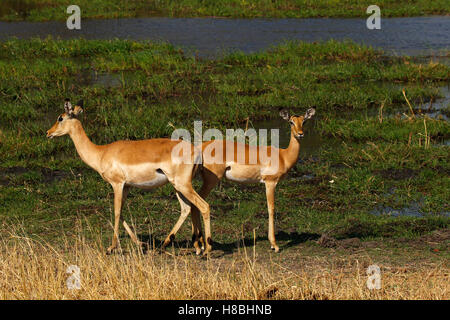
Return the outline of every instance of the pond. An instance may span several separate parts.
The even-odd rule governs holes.
[[[311,42],[333,39],[340,40],[348,39],[385,50],[387,54],[394,55],[427,56],[445,56],[444,51],[450,49],[450,17],[442,16],[431,17],[381,18],[381,30],[367,30],[365,19],[357,18],[348,19],[336,18],[292,19],[236,19],[214,18],[134,18],[128,19],[82,20],[81,30],[68,30],[65,21],[35,22],[0,22],[0,40],[12,37],[24,38],[53,36],[65,39],[81,37],[88,39],[111,39],[158,40],[165,41],[184,48],[191,54],[195,54],[201,57],[213,58],[230,51],[239,50],[246,53],[257,52],[287,40],[300,40]]]

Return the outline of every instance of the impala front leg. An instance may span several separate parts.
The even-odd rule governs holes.
[[[148,244],[140,241],[135,233],[125,220],[121,219],[124,227],[126,231],[129,235],[133,242],[140,248],[144,250],[148,250]],[[121,210],[123,210],[124,204],[128,195],[130,188],[130,187],[125,185],[123,189],[122,200]]]
[[[274,224],[274,212],[275,190],[277,183],[276,181],[267,181],[265,182],[266,188],[266,194],[268,209],[269,217],[268,236],[271,246],[271,250],[272,248],[275,252],[279,252],[279,248],[276,243],[275,237]]]
[[[112,184],[112,185],[114,192],[114,232],[111,245],[107,250],[107,254],[110,254],[117,248],[119,239],[118,240],[119,234],[119,225],[122,206],[124,184],[120,184]]]

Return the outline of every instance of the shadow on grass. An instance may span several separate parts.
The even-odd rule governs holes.
[[[254,244],[263,241],[267,242],[268,238],[264,236],[259,236],[254,239],[249,237],[231,242],[218,242],[213,240],[212,243],[213,251],[220,251],[223,253],[219,256],[229,255],[235,252],[240,248],[247,247],[253,247]],[[312,233],[302,233],[294,232],[288,233],[281,231],[276,234],[276,240],[283,241],[288,241],[279,247],[281,251],[311,240],[316,240],[320,238],[320,234]],[[137,237],[149,247],[147,248],[153,248],[153,243],[156,250],[160,249],[164,240],[153,236],[152,234],[141,234]],[[193,241],[184,239],[185,240],[174,240],[167,248],[173,246],[178,249],[183,248],[190,248],[194,254]],[[127,236],[124,236],[125,239]]]

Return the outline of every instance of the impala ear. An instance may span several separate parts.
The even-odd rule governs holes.
[[[73,112],[73,109],[72,105],[70,101],[70,99],[66,98],[65,101],[64,105],[64,109],[67,115],[71,116]]]
[[[73,113],[72,111],[72,116],[77,116],[83,112],[83,109],[78,105],[77,104],[74,108]]]
[[[73,112],[73,116],[78,116],[81,112],[82,114],[83,110],[82,107],[84,103],[83,104],[83,100],[79,100],[81,101],[77,102],[74,108]]]
[[[280,115],[283,119],[288,121],[290,119],[289,112],[289,111],[285,109],[281,109],[279,113]]]
[[[303,121],[307,120],[311,118],[315,115],[316,111],[316,109],[315,108],[311,108],[307,110],[305,114],[304,119]]]

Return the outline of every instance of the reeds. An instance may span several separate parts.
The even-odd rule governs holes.
[[[415,117],[415,116],[412,106],[407,97],[405,91],[405,89],[403,89],[402,92],[405,99],[409,107],[411,114],[411,118],[414,119]]]

